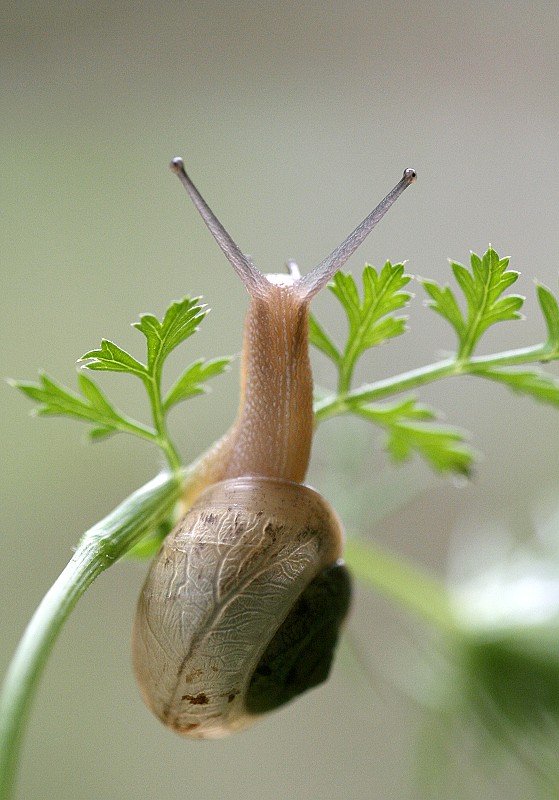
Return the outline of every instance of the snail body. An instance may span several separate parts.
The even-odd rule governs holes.
[[[308,318],[310,301],[340,267],[416,175],[411,169],[374,212],[317,268],[301,278],[293,261],[288,275],[262,275],[239,249],[203,200],[185,172],[180,158],[171,163],[224,253],[245,284],[251,298],[245,326],[241,374],[241,398],[237,420],[228,433],[198,462],[188,492],[188,512],[163,544],[150,569],[138,602],[133,634],[133,664],[143,699],[163,723],[178,733],[193,738],[218,738],[250,726],[257,718],[327,678],[341,625],[349,608],[351,590],[348,572],[342,562],[343,530],[335,511],[320,494],[303,483],[310,456],[313,426],[312,399],[313,384],[308,352]]]

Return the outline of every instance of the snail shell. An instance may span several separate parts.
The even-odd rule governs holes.
[[[246,477],[220,482],[205,491],[164,544],[149,573],[140,598],[134,633],[133,664],[147,704],[166,725],[178,732],[196,738],[217,738],[247,727],[260,714],[279,706],[327,678],[339,629],[349,607],[350,587],[347,572],[341,563],[342,527],[334,510],[316,491],[304,485],[275,479]]]

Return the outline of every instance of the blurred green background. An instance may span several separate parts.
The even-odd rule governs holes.
[[[166,165],[171,156],[182,155],[196,183],[234,237],[264,271],[278,271],[289,256],[308,270],[342,240],[411,165],[420,177],[350,262],[351,267],[408,259],[409,272],[446,281],[448,256],[466,263],[470,249],[483,253],[489,242],[523,274],[515,289],[528,295],[526,321],[495,329],[485,338],[484,352],[534,343],[544,336],[531,278],[556,288],[558,255],[559,7],[555,2],[341,2],[159,2],[25,2],[1,4],[0,61],[2,140],[1,375],[32,380],[41,367],[66,384],[75,382],[75,360],[106,336],[142,355],[143,338],[128,326],[144,310],[161,314],[170,300],[201,293],[214,310],[201,333],[177,354],[179,360],[239,351],[246,295]],[[414,798],[415,743],[422,728],[421,712],[396,686],[427,646],[423,632],[369,591],[359,589],[346,642],[331,682],[242,735],[216,743],[184,742],[159,726],[139,700],[128,661],[131,620],[146,566],[126,562],[105,574],[81,601],[55,649],[34,705],[20,773],[17,798],[118,798],[213,799]],[[559,414],[508,394],[502,388],[464,379],[428,388],[422,396],[470,431],[484,458],[468,485],[434,477],[418,462],[396,470],[387,462],[377,433],[350,422],[328,423],[318,432],[310,481],[337,505],[348,527],[443,575],[459,529],[462,547],[485,521],[497,520],[520,536],[529,531],[535,507],[559,487]],[[158,470],[160,457],[142,443],[120,437],[89,447],[77,422],[28,418],[29,403],[4,384],[0,388],[3,453],[0,583],[2,672],[37,602],[68,559],[79,534]],[[412,333],[373,354],[360,376],[372,379],[430,362],[440,351],[455,346],[450,328],[424,308],[420,288],[412,306]],[[237,364],[206,399],[189,402],[172,418],[173,432],[189,460],[226,428],[236,412]],[[466,756],[461,767],[463,782],[477,797],[532,797],[529,781],[514,762],[488,779]],[[143,390],[128,377],[100,376],[100,383],[130,414],[145,415]],[[325,295],[314,303],[318,317],[344,332],[334,302]],[[322,384],[333,377],[319,356],[314,371]]]

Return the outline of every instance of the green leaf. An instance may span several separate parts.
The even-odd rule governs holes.
[[[458,334],[459,342],[463,338],[466,328],[466,324],[459,306],[449,286],[442,287],[434,281],[426,279],[419,279],[431,299],[427,304],[431,308],[438,313],[449,322]]]
[[[331,339],[318,322],[312,313],[309,318],[309,340],[311,344],[321,351],[337,365],[340,364],[342,356]]]
[[[130,420],[111,404],[98,387],[84,373],[79,373],[78,382],[83,396],[81,396],[55,381],[44,373],[40,373],[40,383],[31,383],[14,381],[10,383],[39,404],[34,413],[41,415],[63,415],[93,424],[93,428],[89,434],[91,439],[100,439],[118,431],[135,432],[145,437],[153,437],[156,433],[149,428]]]
[[[78,372],[78,381],[79,387],[84,397],[89,403],[94,408],[99,412],[100,416],[104,415],[108,418],[115,418],[117,415],[114,406],[112,406],[106,397],[93,381],[82,372]]]
[[[363,272],[363,301],[360,300],[356,284],[351,275],[338,272],[329,287],[343,305],[349,324],[349,333],[345,356],[350,352],[355,359],[366,350],[404,332],[406,316],[393,316],[394,312],[404,307],[410,301],[411,293],[402,291],[412,278],[404,273],[404,264],[391,264],[388,260],[379,274],[373,266],[367,265]]]
[[[537,370],[526,370],[520,371],[497,368],[476,370],[475,374],[503,383],[515,392],[528,395],[541,402],[559,407],[559,381],[552,376]]]
[[[101,343],[101,348],[89,351],[78,360],[82,362],[88,361],[84,365],[87,369],[120,372],[125,372],[136,375],[141,378],[145,379],[147,372],[145,365],[138,361],[132,356],[110,340],[103,339]]]
[[[545,319],[548,331],[548,338],[547,343],[551,351],[559,351],[559,306],[556,299],[549,289],[540,283],[537,283],[537,294],[541,309]]]
[[[200,359],[192,364],[177,380],[164,401],[161,395],[161,380],[163,364],[167,356],[181,343],[198,330],[199,324],[207,312],[197,298],[186,298],[172,304],[167,310],[161,322],[151,314],[143,314],[134,325],[145,335],[147,343],[147,361],[145,365],[109,339],[103,339],[100,348],[86,352],[80,360],[86,369],[128,373],[141,379],[148,394],[154,425],[153,429],[129,418],[113,406],[97,386],[82,371],[78,378],[81,396],[58,384],[46,375],[42,375],[40,384],[15,382],[15,385],[40,404],[36,413],[64,415],[87,421],[92,425],[88,435],[91,440],[99,441],[118,431],[131,433],[157,444],[163,451],[172,470],[180,468],[180,458],[166,428],[166,412],[178,402],[206,391],[204,382],[223,372],[230,358]]]
[[[223,373],[231,361],[231,357],[225,357],[206,360],[201,358],[191,364],[177,380],[167,394],[163,402],[163,406],[166,411],[178,403],[191,397],[207,392],[209,388],[204,384],[209,379]]]
[[[156,364],[165,360],[172,350],[198,330],[199,324],[207,314],[205,307],[199,304],[200,297],[192,298],[187,297],[181,301],[173,303],[167,310],[161,322],[152,314],[141,314],[139,322],[133,323],[133,326],[142,332],[146,338],[148,351],[148,370],[151,374],[156,368]]]
[[[424,458],[435,471],[444,473],[451,472],[466,475],[470,474],[475,455],[473,451],[466,443],[466,434],[458,428],[434,423],[435,414],[429,407],[419,404],[413,397],[389,404],[377,404],[359,407],[352,409],[354,413],[384,428],[387,433],[386,447],[396,462],[408,460],[414,452]]]
[[[519,273],[508,269],[509,258],[500,259],[496,252],[490,247],[481,258],[473,252],[470,259],[471,271],[458,262],[450,262],[455,279],[466,300],[467,316],[462,312],[453,292],[448,286],[442,287],[434,281],[422,280],[423,285],[430,298],[428,305],[447,320],[455,330],[459,340],[458,358],[469,358],[482,335],[492,325],[498,322],[521,318],[519,311],[523,304],[524,298],[513,294],[500,297],[517,280]]]
[[[342,353],[313,316],[310,321],[310,341],[314,345],[335,363],[339,371],[339,393],[345,393],[350,389],[351,381],[356,362],[366,350],[403,333],[406,327],[406,318],[395,313],[409,302],[412,295],[402,289],[411,281],[411,276],[404,274],[404,265],[400,263],[392,265],[388,260],[380,272],[368,264],[363,271],[363,299],[351,274],[338,272],[328,287],[342,305],[347,317],[349,328],[346,344]]]
[[[167,310],[161,323],[153,314],[142,314],[139,321],[132,325],[143,333],[147,341],[147,365],[143,364],[113,342],[103,338],[101,348],[87,352],[80,359],[88,369],[131,373],[145,381],[151,378],[157,380],[163,362],[174,348],[198,330],[199,324],[207,313],[205,307],[199,304],[200,298],[187,298],[181,301],[173,303]]]

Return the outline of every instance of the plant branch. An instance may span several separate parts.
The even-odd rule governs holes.
[[[463,375],[483,375],[484,370],[495,367],[514,366],[537,362],[547,362],[558,358],[558,353],[547,344],[547,342],[539,345],[507,351],[487,356],[482,356],[460,359],[456,355],[432,364],[363,386],[343,394],[330,394],[315,402],[315,423],[317,424],[331,417],[352,412],[354,407],[417,388],[427,384],[444,378]]]
[[[143,380],[149,399],[154,423],[157,433],[155,440],[158,445],[163,451],[168,462],[170,468],[173,472],[179,469],[181,464],[181,460],[179,455],[167,432],[165,415],[161,395],[161,382],[162,362],[159,354],[153,367],[153,375],[146,375]]]
[[[181,475],[163,473],[131,495],[106,517],[84,534],[71,560],[42,600],[23,635],[9,668],[0,695],[0,800],[8,800],[12,792],[25,725],[32,700],[48,657],[64,623],[77,602],[95,578],[122,556],[144,535],[168,515],[179,498],[183,488]]]

